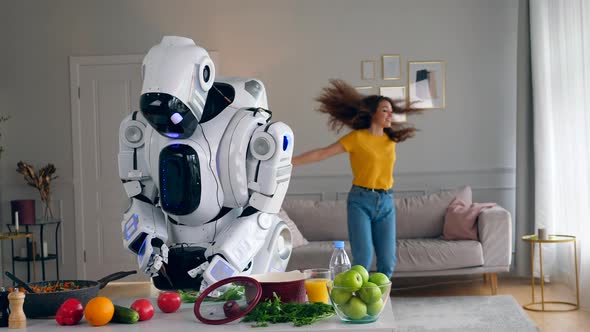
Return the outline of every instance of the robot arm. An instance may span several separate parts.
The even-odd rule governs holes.
[[[126,117],[121,123],[119,133],[119,149],[118,160],[119,176],[123,182],[124,188],[129,198],[139,196],[153,202],[157,194],[157,190],[151,177],[146,156],[146,135],[150,135],[151,130],[148,130],[146,121],[142,114],[138,112],[134,112]]]
[[[164,216],[161,210],[155,206],[132,197],[132,202],[131,206],[124,215],[122,226],[125,247],[137,255],[139,268],[142,271],[152,277],[157,276],[162,264],[168,262],[168,248],[166,244],[167,238],[167,230]]]
[[[291,162],[293,151],[293,133],[289,126],[281,122],[267,123],[270,119],[270,111],[259,108],[257,109],[240,109],[233,117],[228,125],[220,144],[219,158],[221,183],[225,194],[224,206],[233,207],[244,207],[249,205],[259,211],[270,213],[278,213],[284,199],[289,184],[292,167]]]
[[[192,276],[203,275],[202,289],[215,281],[239,274],[263,273],[271,270],[284,272],[292,249],[289,229],[277,216],[287,190],[292,169],[291,160],[293,149],[293,134],[290,128],[282,122],[267,123],[270,119],[270,112],[263,109],[242,109],[234,115],[223,137],[220,148],[220,170],[222,183],[226,197],[225,206],[246,207],[242,215],[223,231],[206,253],[206,257],[212,257],[211,261],[188,272]]]
[[[252,192],[249,202],[249,205],[260,211],[271,213],[278,213],[285,197],[290,180],[292,168],[291,161],[293,150],[293,133],[290,127],[281,122],[274,122],[262,127],[257,128],[252,136],[248,151],[248,187]]]
[[[119,175],[122,181],[126,192],[131,201],[130,206],[124,215],[122,223],[124,246],[137,256],[140,270],[151,276],[156,276],[163,263],[167,263],[168,255],[168,248],[165,244],[168,238],[165,217],[161,210],[154,205],[157,195],[157,189],[150,175],[149,168],[145,157],[146,137],[151,134],[146,125],[146,121],[140,113],[136,112],[127,117],[120,125],[120,149],[118,158],[119,170]]]
[[[284,222],[283,223],[277,215],[260,212],[256,212],[250,215],[243,216],[234,221],[219,237],[214,245],[207,251],[206,256],[211,257],[211,261],[207,262],[188,272],[193,278],[201,274],[203,278],[201,290],[205,289],[208,285],[229,277],[239,275],[248,275],[254,273],[264,273],[270,271],[284,271],[290,257],[292,247],[290,231]]]

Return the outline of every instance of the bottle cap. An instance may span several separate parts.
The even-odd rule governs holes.
[[[344,241],[334,241],[334,247],[337,248],[344,248]]]

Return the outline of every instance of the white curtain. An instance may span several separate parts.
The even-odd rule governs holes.
[[[590,0],[530,0],[530,20],[533,96],[535,175],[535,229],[546,228],[550,234],[568,234],[577,236],[579,249],[581,303],[583,307],[590,308],[590,123]],[[566,258],[573,260],[573,251],[561,257],[562,244],[547,252],[543,251],[545,267],[550,268],[548,272],[556,275],[565,274],[573,277],[573,261],[568,266]]]

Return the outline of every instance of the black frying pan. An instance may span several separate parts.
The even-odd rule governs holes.
[[[68,290],[45,293],[27,293],[25,299],[23,307],[26,316],[32,318],[51,317],[55,315],[62,303],[71,298],[77,299],[85,306],[87,302],[98,295],[99,290],[106,286],[110,281],[114,281],[135,273],[137,271],[121,271],[105,276],[97,281],[81,280],[59,280],[61,284],[68,282],[74,283],[79,289]],[[31,283],[27,284],[31,287],[37,286],[40,288],[55,285],[58,281],[47,281]],[[16,281],[10,273],[6,272],[9,277]]]

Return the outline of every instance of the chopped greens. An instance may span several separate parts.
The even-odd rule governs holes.
[[[269,299],[258,303],[255,308],[246,315],[242,322],[257,322],[251,327],[269,327],[268,322],[273,323],[278,323],[293,322],[294,326],[298,327],[311,324],[328,317],[332,316],[335,312],[332,306],[324,303],[311,303],[307,304],[299,303],[281,303],[280,297],[275,294],[273,300]]]
[[[223,294],[220,296],[211,300],[217,301],[221,301],[238,300],[243,298],[245,294],[245,287],[243,286],[236,286],[232,288],[231,288]]]
[[[231,300],[238,300],[243,298],[245,293],[244,286],[236,286],[231,288],[224,293],[218,297],[208,297],[203,301],[223,302]],[[182,302],[187,303],[193,303],[197,300],[200,295],[199,291],[182,290],[178,290],[179,295],[180,294]]]
[[[178,293],[180,294],[182,302],[185,303],[192,303],[196,302],[197,299],[200,294],[200,292],[199,291],[185,290],[180,290],[179,288]]]

